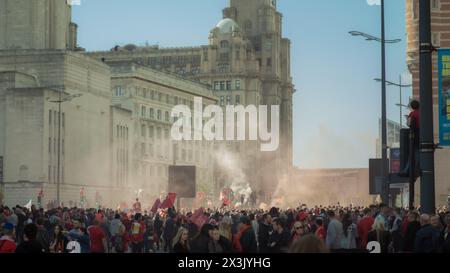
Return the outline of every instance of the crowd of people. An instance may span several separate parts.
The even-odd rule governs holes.
[[[293,253],[368,252],[377,251],[372,242],[378,242],[380,253],[402,253],[406,252],[427,253],[450,253],[450,210],[440,211],[434,215],[420,214],[415,210],[392,208],[384,204],[365,207],[320,206],[310,207],[302,205],[297,208],[283,209],[273,207],[269,210],[220,208],[216,209],[199,209],[195,211],[177,211],[173,208],[153,212],[145,211],[121,211],[110,209],[57,208],[49,210],[39,209],[33,206],[29,209],[20,206],[12,207],[0,206],[0,253],[180,253]]]

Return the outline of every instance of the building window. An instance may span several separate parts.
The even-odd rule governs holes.
[[[218,81],[215,81],[214,84],[214,90],[219,90],[220,84]]]
[[[168,122],[170,121],[169,114],[169,113],[167,110],[165,113],[165,121]]]
[[[157,119],[160,120],[162,119],[162,115],[161,110],[157,110]]]
[[[150,118],[152,118],[153,120],[154,116],[154,109],[152,108],[150,108],[149,113]]]
[[[236,104],[239,105],[241,103],[240,99],[240,95],[236,95],[235,100],[236,100]]]
[[[227,105],[231,105],[232,104],[231,100],[231,96],[227,96]]]
[[[431,6],[432,10],[439,10],[440,8],[440,1],[438,0],[432,0],[431,2]]]
[[[152,158],[153,156],[153,144],[150,143],[149,146],[149,154]]]
[[[229,61],[229,53],[220,53],[219,57],[219,61],[225,62]]]
[[[63,130],[65,127],[65,113],[62,113],[62,123],[61,121],[62,125]]]
[[[50,166],[48,166],[48,177],[49,183],[52,183],[52,167]]]
[[[141,108],[141,116],[144,117],[146,116],[146,108],[147,107],[143,106]]]
[[[229,91],[231,90],[231,81],[227,81],[226,84],[226,90]]]
[[[48,150],[49,154],[51,154],[52,142],[51,138],[49,138],[49,142],[48,147],[49,145]]]
[[[174,99],[174,105],[178,105],[178,97],[175,96]]]
[[[141,143],[141,150],[142,156],[145,156],[146,154],[146,147],[145,143]]]
[[[117,97],[121,97],[125,95],[124,88],[121,86],[116,86],[115,88],[114,95]]]
[[[440,33],[438,32],[433,32],[432,35],[432,42],[433,46],[440,46]]]
[[[224,106],[224,96],[220,96],[220,106]]]
[[[222,81],[220,83],[220,90],[223,91],[225,90],[225,83],[226,82]]]
[[[240,50],[236,50],[236,57],[235,55],[236,60],[240,60]]]
[[[165,139],[168,139],[169,137],[169,130],[167,129],[165,129],[164,132]]]
[[[153,138],[154,136],[154,128],[155,127],[151,126],[149,128],[149,138]]]
[[[266,63],[267,66],[272,66],[272,59],[271,58],[267,58]]]
[[[141,125],[141,135],[142,137],[146,137],[146,129],[145,125]]]
[[[49,110],[49,124],[51,127],[52,123],[52,110]]]
[[[241,88],[241,84],[240,80],[236,80],[235,83],[236,90],[240,90]]]
[[[166,95],[166,104],[170,104],[170,96],[168,95]]]
[[[64,146],[65,148],[65,143],[64,139],[62,139],[61,147],[62,153],[63,156],[65,154],[65,150]]]
[[[161,103],[162,99],[162,93],[159,93],[158,95],[158,99]]]
[[[226,40],[224,40],[220,42],[220,47],[223,48],[228,48],[229,46],[229,42]]]

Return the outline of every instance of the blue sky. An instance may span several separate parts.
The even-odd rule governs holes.
[[[278,0],[278,9],[283,15],[283,28],[284,36],[292,40],[291,56],[293,78],[297,91],[294,97],[294,164],[304,168],[331,168],[368,167],[368,158],[375,156],[375,140],[378,134],[378,119],[380,115],[380,84],[372,80],[380,76],[381,67],[380,56],[381,51],[379,43],[366,41],[359,37],[352,37],[347,32],[351,30],[359,30],[376,36],[380,36],[380,7],[368,5],[366,0]],[[81,0],[82,5],[73,7],[73,21],[79,25],[79,44],[88,50],[108,50],[117,44],[133,43],[138,44],[158,44],[163,47],[207,45],[209,32],[222,18],[222,9],[228,5],[228,0]],[[386,1],[386,38],[401,38],[403,42],[393,45],[387,45],[387,80],[398,81],[399,75],[406,72],[405,57],[406,46],[405,15],[405,1]],[[399,109],[395,105],[399,100],[398,88],[388,87],[388,118],[399,121]],[[410,90],[405,90],[404,101],[410,94]]]

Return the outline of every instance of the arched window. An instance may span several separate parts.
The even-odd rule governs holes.
[[[220,47],[223,48],[228,48],[229,46],[229,42],[226,40],[224,40],[220,42]]]

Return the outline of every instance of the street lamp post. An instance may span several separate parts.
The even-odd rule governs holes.
[[[420,155],[421,178],[420,181],[420,197],[422,213],[426,213],[431,214],[435,213],[435,170],[434,155],[436,147],[434,140],[433,113],[433,71],[432,54],[435,49],[432,44],[431,35],[431,8],[430,1],[421,0],[419,4],[419,29],[420,51],[420,100],[421,104],[420,109],[420,145],[419,143]]]
[[[402,98],[402,89],[412,87],[412,84],[402,84],[402,78],[400,74],[399,79],[399,83],[389,82],[391,81],[386,81],[387,85],[390,86],[395,86],[399,87],[400,101],[400,102],[395,105],[400,107],[400,128],[403,128],[403,107],[409,108],[407,107],[409,106],[403,105]],[[375,81],[379,82],[383,81],[381,79],[377,78],[376,77]]]
[[[360,36],[364,37],[368,41],[376,41],[381,43],[381,60],[382,80],[381,78],[382,85],[381,96],[382,112],[381,110],[382,122],[381,126],[382,128],[382,162],[381,166],[382,178],[382,192],[381,194],[382,202],[386,204],[389,203],[389,188],[386,182],[387,174],[388,170],[387,161],[387,131],[386,102],[386,66],[385,45],[386,43],[393,44],[397,43],[401,41],[401,39],[387,40],[385,38],[385,17],[384,0],[381,0],[381,38],[376,37],[362,32],[356,31],[350,31],[349,33],[353,36]]]
[[[82,94],[78,94],[70,95],[64,98],[62,98],[62,93],[65,91],[59,90],[58,91],[58,100],[50,101],[49,99],[49,102],[54,103],[58,103],[58,139],[57,144],[58,142],[57,155],[57,201],[58,207],[60,204],[60,174],[61,152],[61,104],[65,102],[71,101],[73,99],[82,96]]]

